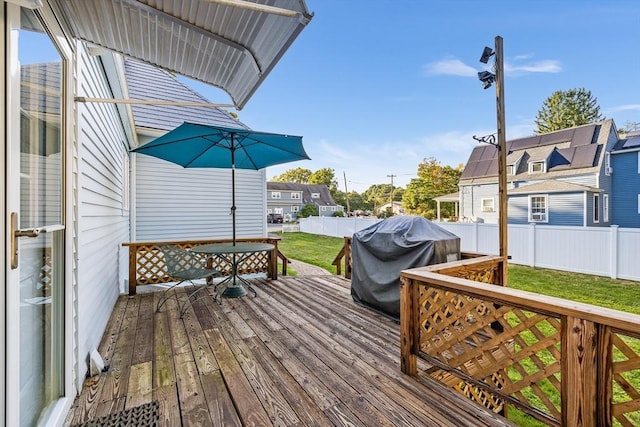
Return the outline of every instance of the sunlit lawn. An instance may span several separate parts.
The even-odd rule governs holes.
[[[605,277],[522,266],[511,264],[509,268],[508,283],[509,287],[632,313],[640,314],[640,282],[624,280],[615,280]],[[344,239],[296,232],[298,233],[278,233],[282,239],[279,243],[279,248],[287,257],[319,266],[335,273],[336,269],[332,262],[343,246]],[[529,426],[543,425],[512,409],[508,412],[510,420],[518,425]],[[636,354],[640,354],[640,340],[625,337],[624,340]],[[640,371],[633,371],[627,374],[629,382],[637,385],[636,389],[640,388]],[[554,386],[550,384],[541,384],[552,397],[554,404],[559,405],[559,395],[554,396]],[[614,401],[618,402],[627,396],[619,387],[614,387]],[[546,358],[545,363],[553,363],[554,359],[552,354],[540,356]],[[640,425],[640,418],[632,418],[633,425]],[[618,361],[622,356],[618,350],[613,357]],[[513,368],[508,375],[516,377],[519,375]],[[516,322],[515,318],[510,318],[509,322]],[[524,370],[536,368],[524,366]],[[535,398],[530,393],[526,393],[531,398]],[[553,331],[541,331],[547,334]]]

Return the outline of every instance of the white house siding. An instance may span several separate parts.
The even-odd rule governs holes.
[[[119,275],[119,259],[122,242],[129,241],[129,213],[123,209],[123,196],[129,193],[123,190],[125,158],[128,154],[126,138],[122,122],[113,104],[97,103],[77,103],[78,174],[77,179],[78,233],[78,278],[76,298],[77,326],[76,380],[80,385],[87,369],[87,355],[98,346],[120,290]],[[107,98],[113,97],[98,58],[87,55],[83,45],[78,43],[77,94],[83,97]]]
[[[183,168],[177,165],[147,155],[135,154],[136,230],[136,241],[178,240],[212,238],[232,238],[231,197],[231,169]],[[265,185],[266,175],[264,171],[236,169],[236,237],[262,237],[266,235],[265,215],[266,197]]]
[[[498,195],[498,184],[484,184],[486,185],[465,186],[461,187],[461,203],[460,216],[467,218],[477,218],[489,223],[497,223],[498,219],[498,210],[499,206]],[[490,198],[494,199],[494,212],[482,212],[482,199],[486,198]]]

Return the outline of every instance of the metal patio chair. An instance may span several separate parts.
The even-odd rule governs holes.
[[[205,281],[203,288],[209,285],[212,278],[224,275],[219,270],[207,268],[205,259],[199,254],[193,253],[174,245],[160,245],[164,257],[169,275],[178,282],[166,289],[163,296],[158,302],[155,312],[159,312],[161,307],[171,296],[170,292],[177,286],[185,282],[189,282],[195,286],[194,280],[204,279]],[[187,299],[180,310],[181,318],[184,312],[189,299]]]

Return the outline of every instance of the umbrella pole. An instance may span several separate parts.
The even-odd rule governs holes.
[[[235,150],[233,138],[233,134],[231,134],[231,152],[232,174],[232,204],[231,208],[232,218],[232,242],[233,246],[236,246],[236,216],[235,193]]]

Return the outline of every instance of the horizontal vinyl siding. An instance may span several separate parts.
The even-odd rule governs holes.
[[[517,196],[508,196],[508,222],[511,224],[524,224],[528,223],[528,196],[524,195]]]
[[[555,194],[553,193],[548,195],[548,202],[549,222],[545,225],[578,226],[583,226],[583,209],[584,193],[566,193]],[[588,202],[591,203],[591,199],[589,198]],[[593,196],[590,193],[589,197]]]
[[[538,224],[545,225],[583,226],[583,193],[557,194],[551,193],[549,194],[539,194],[547,196],[548,206],[548,222]],[[511,224],[525,224],[529,223],[529,195],[509,196],[509,213],[508,222]]]
[[[80,379],[87,368],[86,363],[87,354],[98,346],[115,302],[120,292],[119,260],[122,242],[129,241],[129,220],[127,211],[123,211],[124,159],[127,154],[125,133],[115,105],[99,103],[77,103],[78,170],[78,228],[79,234],[77,308],[78,329],[77,334],[78,359]],[[98,59],[87,55],[81,46],[78,57],[78,94],[86,97],[107,98],[112,96]]]
[[[640,152],[629,152],[612,155],[611,158],[613,172],[611,176],[612,180],[612,190],[610,215],[612,224],[618,225],[621,227],[640,228],[639,200],[638,199],[640,192],[640,173],[638,173]]]
[[[174,240],[214,238],[232,238],[231,193],[231,169],[216,169],[186,168],[146,155],[136,154],[136,241]],[[236,237],[261,237],[265,235],[265,190],[266,174],[262,171],[236,169]]]

